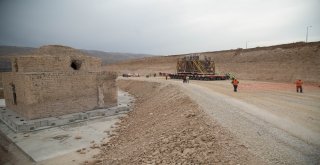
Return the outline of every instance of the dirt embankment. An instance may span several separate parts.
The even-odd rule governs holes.
[[[133,111],[130,112],[127,117],[122,118],[120,123],[117,125],[116,132],[109,142],[102,144],[101,153],[96,156],[95,162],[100,162],[97,164],[132,164],[155,163],[167,164],[171,163],[198,164],[211,164],[215,163],[232,164],[263,164],[260,159],[256,157],[248,151],[247,147],[239,142],[227,131],[215,122],[208,118],[205,113],[174,85],[146,82],[121,80],[118,85],[124,90],[135,96],[136,100]]]
[[[234,73],[239,79],[269,81],[286,82],[292,82],[298,79],[302,79],[306,82],[311,83],[320,83],[320,42],[315,42],[313,43],[301,43],[281,45],[249,49],[242,49],[223,51],[198,53],[202,56],[212,57],[216,64],[216,73]],[[163,57],[153,57],[136,60],[131,60],[106,66],[104,69],[116,71],[122,73],[137,73],[144,74],[148,73],[169,72],[173,73],[176,69],[176,61],[180,56],[167,56]]]

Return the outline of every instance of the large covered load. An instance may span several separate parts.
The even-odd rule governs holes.
[[[189,55],[182,58],[178,59],[177,64],[177,73],[173,74],[169,74],[169,75],[171,79],[186,79],[187,77],[192,80],[225,80],[229,78],[228,76],[224,75],[217,75],[215,72],[215,65],[214,61],[210,58],[203,56],[205,57],[201,60],[199,55],[193,54],[194,55]]]
[[[179,59],[177,63],[177,72],[180,73],[192,73],[211,74],[215,74],[215,65],[213,60],[211,60],[211,58],[204,57],[203,61],[199,59],[201,58],[197,55],[189,55],[191,56],[186,56],[182,58]]]

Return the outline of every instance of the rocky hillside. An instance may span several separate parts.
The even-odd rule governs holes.
[[[297,79],[302,79],[306,82],[311,83],[320,83],[320,42],[315,42],[311,43],[298,43],[279,45],[267,47],[260,47],[249,49],[240,49],[221,51],[196,53],[202,56],[212,57],[216,65],[216,72],[221,74],[228,73],[232,73],[240,79],[253,80],[269,81],[288,82],[292,82]],[[110,70],[117,71],[121,73],[127,72],[131,72],[143,74],[151,73],[166,72],[170,73],[175,72],[177,59],[185,55],[191,55],[189,54],[182,54],[184,55],[179,55],[159,57],[151,57],[133,60],[130,60],[105,66],[105,69]]]

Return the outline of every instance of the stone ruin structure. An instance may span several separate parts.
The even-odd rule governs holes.
[[[15,112],[20,116],[29,120],[50,117],[56,117],[62,115],[80,112],[84,112],[97,109],[112,107],[117,105],[117,97],[116,74],[111,72],[101,71],[101,61],[99,58],[88,56],[77,50],[69,47],[59,46],[45,46],[41,47],[31,55],[17,56],[12,58],[12,72],[3,73],[4,96],[7,108]]]

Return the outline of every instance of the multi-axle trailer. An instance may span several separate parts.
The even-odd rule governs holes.
[[[213,80],[225,80],[229,79],[229,76],[225,75],[221,75],[207,74],[188,73],[179,73],[175,74],[169,74],[169,77],[172,79],[183,79],[187,77],[189,77],[190,80],[204,80],[208,81]]]

